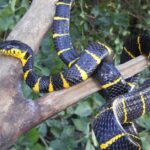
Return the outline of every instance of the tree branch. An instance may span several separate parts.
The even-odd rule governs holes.
[[[73,87],[46,95],[34,101],[25,98],[22,94],[21,86],[19,78],[19,75],[22,74],[20,62],[13,58],[1,56],[0,59],[1,68],[0,69],[0,149],[4,150],[13,144],[18,137],[33,127],[50,117],[61,111],[74,104],[83,98],[99,90],[100,86],[91,78],[86,81],[79,84]],[[12,39],[19,40],[30,45],[36,52],[40,44],[41,40],[47,31],[52,22],[54,13],[54,3],[58,0],[43,0],[45,1],[38,0],[34,0],[33,3],[28,11],[25,15],[10,34],[7,39],[12,40]],[[145,57],[141,56],[124,64],[117,67],[121,72],[125,78],[133,75],[147,67],[148,63]]]
[[[39,107],[40,107],[41,113],[42,117],[43,115],[42,121],[48,118],[70,106],[79,101],[83,98],[88,96],[91,94],[100,90],[100,86],[93,78],[89,78],[89,79],[79,84],[68,89],[66,89],[48,94],[46,96],[39,98],[37,102]],[[139,56],[139,57],[124,64],[120,65],[117,67],[122,74],[124,78],[127,78],[132,76],[146,68],[148,64],[148,62],[146,58],[142,56]]]

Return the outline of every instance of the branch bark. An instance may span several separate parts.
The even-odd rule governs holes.
[[[59,112],[74,104],[83,98],[99,90],[100,86],[91,78],[86,81],[68,89],[48,94],[34,101],[27,99],[22,95],[21,84],[19,78],[22,73],[21,65],[16,59],[8,57],[1,56],[0,59],[1,68],[0,69],[0,149],[5,150],[14,143],[17,138],[24,133],[33,127]],[[45,34],[48,30],[52,22],[55,9],[54,3],[58,0],[43,0],[45,1],[38,0],[34,0],[30,8],[14,29],[10,34],[7,39],[12,40],[12,39],[19,40],[29,45],[37,52],[41,40]],[[139,55],[139,57],[124,64],[117,67],[121,72],[125,78],[133,75],[147,67],[148,63],[145,57]]]

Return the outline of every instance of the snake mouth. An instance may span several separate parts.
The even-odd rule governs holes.
[[[133,122],[129,122],[123,123],[119,117],[118,114],[119,113],[118,110],[118,105],[120,102],[120,98],[115,99],[112,103],[112,111],[113,111],[116,124],[117,125],[119,130],[123,133],[124,133],[125,136],[129,141],[130,142],[136,146],[139,147],[139,142],[140,140],[138,136],[138,133],[135,126]],[[129,128],[132,129],[127,131],[126,128],[128,125],[128,130]],[[132,131],[132,133],[129,132]]]

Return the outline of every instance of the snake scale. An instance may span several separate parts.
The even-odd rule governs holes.
[[[79,83],[85,80],[92,75],[96,78],[101,85],[102,89],[102,93],[109,101],[103,106],[98,114],[95,118],[93,125],[93,129],[98,140],[100,149],[117,150],[138,150],[142,149],[141,143],[135,126],[132,121],[150,111],[150,88],[148,84],[145,84],[137,90],[134,89],[134,84],[130,82],[125,81],[118,70],[111,64],[102,60],[106,57],[111,54],[111,48],[101,42],[97,42],[89,44],[85,50],[79,54],[74,50],[71,39],[69,30],[70,26],[70,12],[72,0],[59,0],[56,4],[56,11],[53,24],[53,36],[55,48],[58,55],[62,60],[68,67],[68,69],[57,74],[52,76],[40,76],[35,73],[33,69],[33,52],[31,48],[27,45],[19,41],[11,40],[13,41],[4,41],[0,43],[0,53],[14,57],[18,58],[21,62],[23,67],[24,79],[29,87],[31,87],[35,92],[46,93],[55,91],[70,87]],[[122,63],[126,61],[136,57],[140,55],[146,55],[150,57],[149,53],[150,49],[150,35],[147,34],[145,35],[140,34],[133,37],[127,39],[124,45],[121,61]]]

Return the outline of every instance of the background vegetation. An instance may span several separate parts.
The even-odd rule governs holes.
[[[119,62],[119,56],[122,50],[122,44],[126,36],[131,32],[136,32],[135,28],[145,30],[149,30],[150,24],[150,5],[149,0],[97,0],[75,0],[72,11],[71,24],[71,34],[74,44],[75,48],[79,51],[83,50],[89,41],[93,41],[100,40],[106,43],[112,47],[115,53],[115,63],[118,64]],[[10,150],[95,150],[98,145],[97,144],[95,137],[91,128],[92,121],[99,108],[105,101],[97,92],[81,102],[72,107],[71,107],[60,113],[56,116],[44,122],[37,127],[28,132],[27,134],[19,138],[17,142]],[[4,40],[15,25],[23,15],[29,8],[29,0],[0,0],[0,40]],[[45,37],[41,45],[40,51],[36,57],[35,61],[35,67],[36,71],[40,74],[44,74],[48,75],[50,73],[54,74],[58,72],[64,68],[64,65],[56,55],[51,37],[51,31]],[[143,145],[145,150],[150,150],[150,115],[148,114],[136,122],[146,130],[140,133]],[[26,97],[29,97],[34,99],[41,95],[35,95],[23,82],[23,90]],[[141,81],[143,81],[145,77],[149,72],[147,69],[142,75]]]

